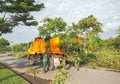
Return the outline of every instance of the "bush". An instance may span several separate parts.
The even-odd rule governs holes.
[[[52,82],[50,83],[53,84],[64,84],[65,82],[70,80],[70,75],[64,68],[60,70],[57,70],[54,77]]]

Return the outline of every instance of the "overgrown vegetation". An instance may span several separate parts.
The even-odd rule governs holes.
[[[54,76],[53,81],[49,84],[66,84],[64,83],[70,80],[70,75],[63,67],[61,70],[57,70]]]
[[[62,62],[62,69],[56,71],[56,72],[53,79],[50,83],[51,84],[66,84],[64,83],[70,80],[70,76],[69,72],[66,71],[65,67],[66,61],[64,59]]]
[[[91,65],[95,67],[103,67],[109,69],[116,70],[120,70],[120,52],[114,52],[110,50],[111,51],[107,51],[103,52],[104,51],[100,52],[102,51],[96,52],[93,54],[96,56],[96,60],[92,60],[87,64],[90,65]]]

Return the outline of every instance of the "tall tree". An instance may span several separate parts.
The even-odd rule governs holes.
[[[59,18],[56,17],[55,19],[49,18],[44,18],[41,23],[43,25],[39,26],[39,30],[38,28],[39,32],[40,37],[42,35],[58,34],[62,32],[65,32],[66,27],[67,23],[64,21],[63,20],[63,19],[59,17]]]
[[[96,20],[98,19],[96,18],[92,15],[91,15],[86,18],[81,19],[78,23],[79,28],[78,26],[78,28],[83,32],[84,38],[84,48],[85,50],[86,42],[86,38],[89,38],[90,36],[91,34],[93,38],[93,34],[96,38],[98,35],[98,33],[103,32],[102,30],[102,26],[101,28],[102,24]]]
[[[39,11],[44,8],[44,4],[42,3],[38,3],[38,4],[34,1],[36,0],[0,0],[0,12],[5,14],[4,15],[3,17],[0,17],[0,35],[2,35],[4,33],[8,33],[12,32],[12,29],[16,26],[20,24],[30,26],[36,26],[38,24],[36,20],[35,21],[34,17],[29,13],[35,11]]]
[[[98,33],[103,32],[102,27],[101,28],[102,24],[96,20],[98,19],[96,18],[92,15],[91,15],[86,18],[81,19],[78,23],[78,25],[80,29],[81,31],[82,29],[82,33],[83,31],[86,35],[91,32],[95,35],[96,35],[97,37]]]

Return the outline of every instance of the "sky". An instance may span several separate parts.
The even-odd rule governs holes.
[[[93,16],[97,18],[97,20],[103,24],[102,28],[103,28],[104,33],[101,33],[100,36],[102,39],[106,39],[110,37],[115,37],[117,36],[116,31],[120,25],[120,0],[36,0],[36,3],[44,3],[45,7],[42,11],[38,12],[36,12],[32,13],[32,14],[39,23],[43,18],[48,17],[53,18],[57,17],[61,17],[68,25],[71,25],[72,22],[74,22],[76,23],[83,18],[88,17],[90,15],[95,15]],[[37,34],[39,34],[38,30],[38,26],[36,27],[33,26],[29,27],[18,25],[20,26],[18,26],[14,28],[12,33],[4,34],[1,36],[11,42],[13,44],[18,43],[22,43],[29,42],[35,38],[35,37],[40,36]]]

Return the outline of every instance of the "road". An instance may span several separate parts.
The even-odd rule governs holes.
[[[116,72],[115,72],[100,70],[85,68],[81,67],[83,68],[79,68],[81,69],[78,71],[74,68],[72,67],[71,69],[67,70],[71,75],[71,80],[65,84],[120,84],[120,73]],[[42,68],[40,66],[36,65],[37,66],[32,66],[27,59],[23,58],[12,57],[10,56],[4,55],[0,55],[0,63],[1,63],[9,67],[18,72],[22,73],[26,73],[26,70],[31,67],[37,68],[36,69],[40,72],[35,76],[45,79],[52,79],[54,75],[55,71],[50,71],[45,74],[42,72]],[[28,74],[31,75],[33,74]]]

